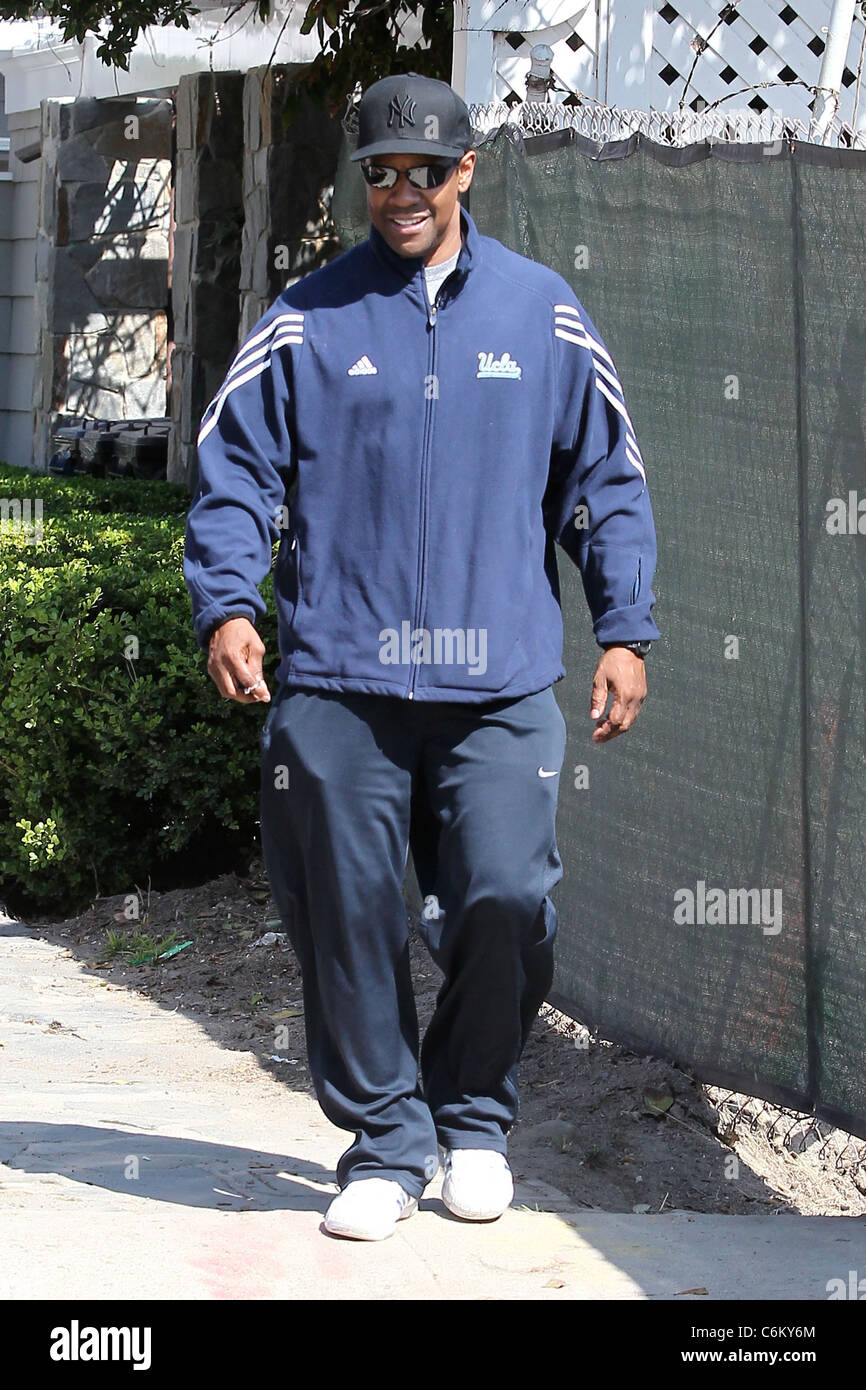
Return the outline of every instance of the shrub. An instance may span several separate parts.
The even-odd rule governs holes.
[[[35,544],[21,525],[0,525],[0,739],[0,871],[7,905],[71,910],[94,893],[131,892],[150,875],[157,886],[181,879],[208,854],[217,869],[256,839],[261,705],[241,706],[222,700],[209,678],[192,630],[190,602],[182,573],[183,538],[189,497],[184,489],[162,483],[50,477],[0,465],[0,495],[9,501],[42,498],[42,536]],[[267,648],[265,673],[271,683],[277,659],[277,636],[270,577],[261,588],[268,608],[260,629]]]

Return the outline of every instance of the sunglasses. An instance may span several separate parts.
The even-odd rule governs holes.
[[[415,188],[425,191],[441,186],[460,162],[459,158],[447,162],[423,164],[401,171],[389,166],[384,166],[373,163],[362,163],[361,168],[364,179],[369,186],[378,189],[390,189],[397,183],[400,172],[404,173],[409,183]]]

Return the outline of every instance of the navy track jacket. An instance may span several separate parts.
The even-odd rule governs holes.
[[[265,607],[257,588],[270,568],[273,543],[280,540],[274,575],[281,658],[276,679],[291,686],[385,694],[408,699],[474,702],[532,694],[563,678],[563,634],[555,542],[579,567],[598,643],[657,639],[660,634],[652,617],[656,540],[644,464],[613,362],[593,324],[563,276],[479,233],[471,216],[461,207],[463,242],[456,268],[429,305],[422,259],[400,257],[371,223],[368,239],[283,291],[247,337],[202,420],[198,448],[200,478],[188,517],[184,569],[198,642],[206,650],[211,629],[232,616],[260,619]]]

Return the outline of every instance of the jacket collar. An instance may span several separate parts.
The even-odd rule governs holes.
[[[371,249],[380,261],[409,282],[422,275],[424,266],[423,257],[403,257],[392,249],[377,228],[371,222],[368,240]],[[474,222],[465,207],[460,205],[462,244],[454,274],[461,276],[461,282],[470,269],[477,265],[480,258],[480,235]]]

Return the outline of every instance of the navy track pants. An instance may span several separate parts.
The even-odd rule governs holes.
[[[563,875],[555,837],[556,804],[567,731],[551,687],[526,697],[481,703],[407,702],[395,697],[280,686],[262,730],[262,846],[273,895],[301,967],[308,1057],[318,1102],[331,1122],[356,1136],[338,1163],[337,1184],[372,1176],[397,1179],[416,1198],[438,1169],[437,1145],[506,1150],[506,1134],[518,1115],[517,1065],[534,1018],[552,982],[557,915],[548,893]],[[425,908],[419,926],[429,950],[445,977],[419,1055],[419,1029],[410,975],[407,913],[403,890],[410,836]]]

